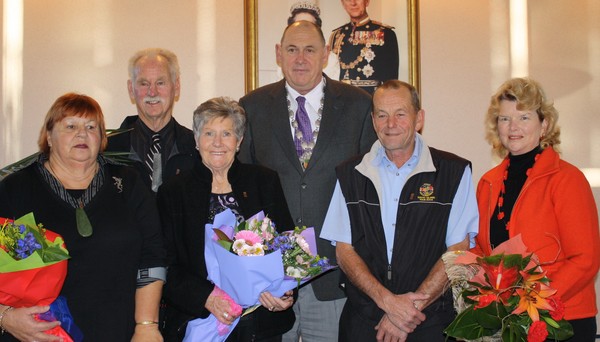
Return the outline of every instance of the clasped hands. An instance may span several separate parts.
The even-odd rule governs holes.
[[[406,341],[408,334],[414,331],[418,325],[422,323],[427,318],[420,310],[423,308],[418,304],[422,301],[429,299],[429,295],[410,292],[399,295],[393,295],[385,299],[384,315],[376,327],[377,333],[376,337],[377,341],[390,342],[399,342]]]
[[[212,292],[207,299],[205,306],[221,323],[229,325],[233,323],[242,313],[242,308],[238,304],[234,302],[232,298],[219,288],[215,286]],[[287,309],[293,305],[293,291],[289,290],[281,297],[275,297],[268,292],[261,293],[259,299],[261,305],[271,311],[282,311]]]

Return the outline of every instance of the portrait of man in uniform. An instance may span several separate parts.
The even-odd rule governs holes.
[[[322,31],[326,34],[330,55],[323,72],[331,78],[362,87],[371,94],[377,85],[389,79],[398,79],[419,85],[418,59],[419,55],[418,44],[415,44],[418,34],[418,19],[416,10],[419,0],[348,0],[350,10],[359,14],[349,14],[344,5],[346,1],[338,0],[254,0],[249,2],[256,6],[245,9],[245,20],[254,25],[248,27],[246,33],[250,36],[256,34],[257,39],[248,46],[247,57],[251,63],[246,70],[246,77],[253,85],[248,90],[281,80],[282,76],[272,52],[274,45],[280,41],[281,36],[280,32],[285,28],[294,11],[298,11],[298,6],[309,8],[314,11],[319,10]],[[352,32],[354,22],[358,23],[354,29],[356,39],[352,38],[352,43],[348,41]],[[306,12],[303,19],[312,19]],[[345,80],[346,68],[350,65]],[[363,49],[366,56],[360,56]],[[364,73],[371,74],[367,78]]]
[[[343,7],[350,18],[349,22],[333,30],[329,40],[329,45],[339,61],[339,80],[361,88],[372,94],[378,85],[390,79],[398,79],[399,61],[399,51],[397,38],[393,27],[371,19],[367,11],[370,0],[340,0]]]

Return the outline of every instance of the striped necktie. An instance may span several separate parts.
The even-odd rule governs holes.
[[[160,134],[156,133],[152,135],[152,143],[148,153],[147,153],[145,162],[149,172],[150,179],[152,183],[152,190],[155,191],[159,188],[158,187],[162,182],[162,176],[161,153]]]

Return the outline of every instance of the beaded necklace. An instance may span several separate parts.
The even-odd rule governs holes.
[[[498,209],[497,220],[504,222],[505,228],[507,231],[509,228],[510,221],[506,219],[506,215],[503,207],[504,205],[504,199],[506,195],[506,184],[508,177],[508,172],[510,165],[510,159],[509,157],[505,171],[504,169],[503,180],[500,195],[498,199],[498,203],[497,207]],[[529,177],[533,165],[526,170],[526,174],[527,178]],[[538,152],[534,158],[534,166],[540,155],[541,152]]]
[[[294,131],[294,135],[296,139],[301,142],[303,153],[299,158],[301,164],[304,170],[308,167],[308,163],[312,155],[313,150],[319,133],[320,125],[321,120],[323,111],[324,104],[325,82],[323,85],[323,95],[321,98],[320,105],[317,113],[318,117],[315,123],[315,128],[313,131],[312,138],[308,142],[303,139],[303,135],[301,131],[298,126],[294,111],[292,109],[290,100],[288,95],[287,100],[287,106],[291,124]]]

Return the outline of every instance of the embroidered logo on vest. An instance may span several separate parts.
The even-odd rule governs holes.
[[[435,196],[432,196],[434,192],[434,189],[432,185],[428,183],[425,183],[420,186],[419,191],[420,196],[417,198],[421,201],[431,201],[435,200]]]

